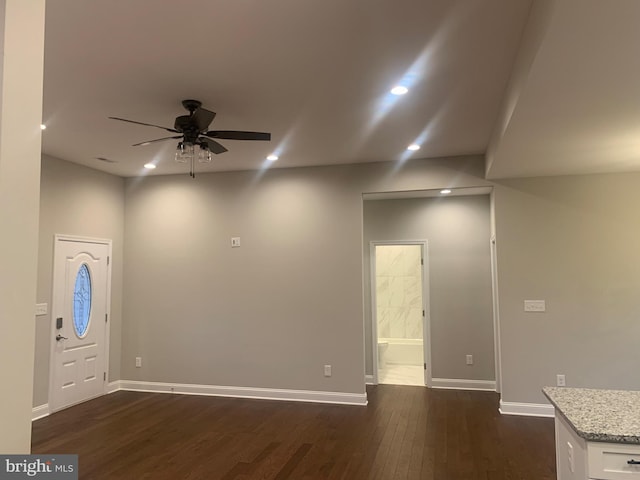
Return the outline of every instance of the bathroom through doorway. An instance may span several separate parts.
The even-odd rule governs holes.
[[[374,382],[382,384],[428,386],[430,382],[429,342],[427,288],[427,241],[417,241],[415,242],[371,242],[372,302],[372,329],[374,342],[373,349],[375,353]]]

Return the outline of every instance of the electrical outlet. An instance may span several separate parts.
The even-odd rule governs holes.
[[[135,364],[136,368],[141,368],[142,366],[142,357],[139,357],[139,356],[135,358]]]
[[[466,355],[466,365],[473,365],[473,355]]]
[[[327,377],[331,377],[332,373],[332,369],[331,365],[324,365],[324,376]]]
[[[563,374],[558,374],[557,377],[557,385],[558,387],[562,387],[566,386],[565,375]]]

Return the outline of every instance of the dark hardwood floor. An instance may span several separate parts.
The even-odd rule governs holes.
[[[78,453],[80,479],[156,479],[161,480],[196,479],[219,480],[246,479],[338,479],[533,480],[555,480],[554,427],[552,419],[501,416],[498,411],[498,397],[496,393],[425,389],[421,387],[382,385],[368,388],[369,406],[363,407],[162,394],[118,392],[68,409],[33,422],[32,453]]]

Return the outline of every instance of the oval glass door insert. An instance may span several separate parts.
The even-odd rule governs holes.
[[[77,273],[74,290],[73,303],[73,323],[76,335],[82,338],[86,333],[89,325],[91,306],[92,296],[91,279],[89,269],[86,264],[82,264]]]

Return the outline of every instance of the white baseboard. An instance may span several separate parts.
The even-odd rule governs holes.
[[[44,404],[39,406],[35,407],[32,408],[32,421],[38,420],[39,419],[48,416],[50,413],[48,404]]]
[[[433,378],[431,384],[431,388],[444,389],[471,390],[490,391],[496,391],[496,381],[481,380],[451,379]]]
[[[239,387],[187,384],[181,384],[122,380],[118,382],[112,382],[109,387],[113,385],[114,391],[118,390],[159,393],[168,393],[194,395],[215,396],[272,400],[354,405],[367,406],[367,394],[297,390],[274,389],[266,388]]]
[[[120,390],[120,381],[118,380],[116,381],[110,382],[107,386],[107,394],[110,394]]]
[[[501,414],[508,415],[534,416],[537,417],[554,417],[554,407],[549,404],[518,403],[516,402],[505,402],[501,400],[499,410]]]
[[[47,416],[51,414],[49,407],[48,403],[32,408],[32,421],[34,421]],[[114,392],[120,390],[120,381],[115,381],[108,384],[106,393],[109,394]]]
[[[275,400],[355,405],[367,405],[366,393],[362,394],[349,394],[337,392],[326,392],[238,387],[231,387],[187,384],[177,384],[121,380],[108,383],[107,394],[121,390],[145,392],[182,394],[231,397]],[[549,404],[506,402],[501,400],[499,410],[501,414],[554,418],[554,407]],[[474,390],[495,390],[495,382],[489,381],[461,380],[455,379],[432,379],[432,388]],[[48,403],[32,408],[32,421],[48,416],[50,412]],[[365,375],[366,384],[373,384],[373,375]]]

